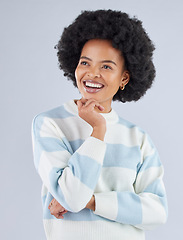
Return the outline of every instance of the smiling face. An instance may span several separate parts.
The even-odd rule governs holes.
[[[96,100],[105,108],[105,112],[109,112],[111,109],[111,104],[113,97],[119,89],[120,86],[124,86],[128,83],[129,79],[129,72],[125,68],[125,62],[123,56],[121,56],[121,52],[113,47],[110,41],[106,40],[96,39],[87,41],[82,50],[79,62],[75,71],[75,75],[77,83],[78,88],[83,98],[88,99],[92,98]]]

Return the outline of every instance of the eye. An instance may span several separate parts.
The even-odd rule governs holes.
[[[80,64],[82,65],[86,65],[84,66],[89,65],[87,61],[81,61]]]
[[[103,67],[101,68],[112,70],[112,68],[108,65],[103,65]]]

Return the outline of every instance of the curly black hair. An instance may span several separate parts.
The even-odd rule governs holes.
[[[125,60],[125,65],[130,74],[130,80],[123,91],[120,90],[114,95],[113,100],[117,100],[122,102],[139,100],[146,92],[150,88],[155,77],[155,68],[152,59],[152,55],[155,48],[143,27],[141,21],[134,17],[130,18],[128,14],[119,11],[109,10],[98,10],[96,11],[83,11],[75,20],[72,24],[65,28],[61,37],[56,47],[60,70],[61,68],[64,72],[64,76],[73,81],[74,86],[76,86],[75,72],[83,46],[88,40],[95,39],[106,39],[111,41],[114,48],[120,50]]]

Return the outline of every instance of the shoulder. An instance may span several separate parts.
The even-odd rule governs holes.
[[[130,131],[135,131],[141,135],[147,134],[142,128],[138,126],[134,123],[132,123],[132,122],[125,119],[119,116],[118,121],[118,123],[117,124],[126,128]]]
[[[60,120],[63,120],[69,118],[74,117],[74,113],[73,112],[68,110],[68,103],[65,103],[61,105],[52,109],[42,112],[38,114],[33,118],[32,125],[33,130],[40,129],[43,124],[46,125],[55,125],[56,122]]]
[[[62,105],[49,110],[38,114],[37,116],[36,114],[36,118],[39,118],[46,117],[54,119],[61,118],[65,118],[73,116],[73,114],[67,110],[66,106],[68,105],[66,104],[62,104]]]
[[[130,138],[134,143],[139,143],[137,144],[141,147],[146,143],[148,143],[149,146],[151,146],[151,148],[155,148],[155,146],[148,133],[143,129],[139,126],[127,120],[126,120],[119,116],[119,119],[116,127],[117,127],[119,134],[120,134],[126,135],[126,138]]]
[[[70,111],[69,107],[68,107],[70,104],[70,102],[66,103],[65,103],[59,106],[49,110],[42,112],[38,114],[34,117],[33,121],[37,121],[45,118],[54,119],[62,119],[70,117],[73,117],[75,115],[74,112]]]

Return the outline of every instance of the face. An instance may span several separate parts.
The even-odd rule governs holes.
[[[78,88],[83,98],[87,99],[91,99],[91,98],[96,100],[105,108],[105,112],[109,112],[111,109],[111,104],[113,97],[119,89],[120,85],[121,87],[127,84],[129,80],[129,73],[125,69],[125,64],[124,59],[120,51],[114,48],[113,47],[110,41],[106,40],[96,39],[87,41],[82,50],[79,62],[75,71],[75,75],[77,83]]]

